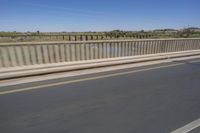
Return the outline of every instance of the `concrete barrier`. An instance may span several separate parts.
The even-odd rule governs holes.
[[[107,59],[103,59],[91,60],[83,61],[71,62],[48,64],[36,65],[30,66],[14,67],[6,68],[2,68],[0,71],[0,80],[5,79],[16,78],[21,77],[38,75],[45,74],[61,72],[72,71],[78,70],[95,68],[109,66],[120,65],[134,63],[138,63],[143,62],[160,60],[176,58],[183,57],[187,57],[191,56],[200,55],[200,50],[193,50],[189,51],[175,52],[168,53],[164,53],[147,55],[143,55],[128,57],[111,58]]]
[[[126,63],[133,63],[143,61],[156,60],[161,59],[165,59],[174,57],[195,55],[200,54],[200,39],[147,39],[143,40],[120,40],[100,41],[96,41],[64,42],[34,42],[4,43],[0,43],[0,79],[3,79],[17,77],[33,75],[49,73],[61,71],[65,71],[81,69],[110,65],[114,65]]]
[[[103,59],[123,57],[128,57],[133,56],[144,55],[173,52],[182,51],[195,50],[200,49],[200,39],[160,39],[156,40],[150,39],[144,40],[128,40],[106,41],[91,41],[69,42],[41,42],[33,43],[35,42],[7,43],[0,43],[0,68],[4,68],[22,66],[26,66],[44,64],[49,64],[65,62],[72,62],[90,60]]]

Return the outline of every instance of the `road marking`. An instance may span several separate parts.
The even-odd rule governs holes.
[[[105,75],[94,77],[80,79],[68,81],[65,81],[56,83],[48,84],[37,86],[25,88],[12,90],[4,91],[0,92],[0,95],[2,95],[14,93],[29,91],[33,90],[42,89],[49,87],[57,86],[62,85],[74,83],[86,81],[99,79],[111,77],[118,76],[120,76],[128,74],[141,72],[146,71],[158,69],[163,68],[171,67],[176,66],[182,65],[185,63],[178,63],[174,64],[168,65],[156,67],[143,69],[139,70],[130,71],[126,72],[117,73]]]
[[[187,133],[195,129],[196,128],[200,127],[200,119],[198,119],[194,121],[176,130],[171,132],[172,133]]]

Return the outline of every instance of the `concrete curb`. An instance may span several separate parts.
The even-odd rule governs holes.
[[[118,65],[136,63],[146,62],[150,61],[161,60],[172,58],[186,57],[189,56],[200,55],[200,50],[192,50],[190,51],[174,52],[168,53],[164,53],[148,55],[137,56],[129,57],[112,58],[108,59],[102,59],[86,61],[73,62],[69,63],[63,63],[47,64],[43,65],[27,66],[23,67],[5,68],[0,70],[0,80],[23,77],[30,76],[42,75],[46,74],[71,71],[86,69],[102,67]]]

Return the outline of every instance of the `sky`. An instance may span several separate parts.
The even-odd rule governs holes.
[[[119,29],[120,30],[127,30],[131,31],[136,30],[149,30],[165,28],[173,28],[177,29],[186,27],[191,26],[196,27],[200,27],[200,0],[0,0],[0,31],[17,31],[22,32],[31,31],[33,32],[38,30],[42,32],[65,32],[92,31],[107,31]]]

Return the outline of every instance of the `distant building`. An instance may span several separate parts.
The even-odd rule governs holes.
[[[153,32],[162,33],[176,33],[180,30],[172,29],[156,29],[158,30],[154,30]]]

